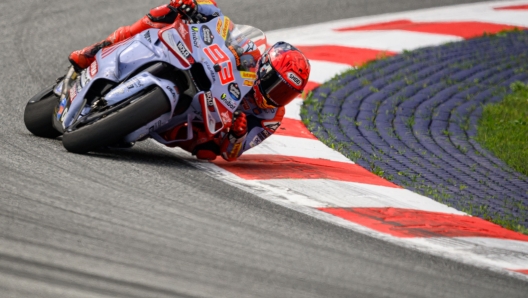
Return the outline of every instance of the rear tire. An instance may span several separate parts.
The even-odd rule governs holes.
[[[71,132],[65,132],[62,139],[63,145],[68,151],[75,153],[86,153],[102,147],[111,145],[119,142],[127,135],[133,132],[171,110],[171,106],[167,97],[163,90],[156,86],[155,88],[140,96],[130,104],[116,112]]]
[[[62,134],[53,127],[53,116],[56,108],[59,102],[59,98],[53,93],[53,87],[44,90],[27,103],[24,113],[24,122],[28,130],[33,134],[40,137],[49,138],[56,138]],[[41,100],[38,96],[43,96]]]

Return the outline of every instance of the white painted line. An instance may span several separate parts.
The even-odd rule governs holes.
[[[320,84],[324,83],[324,82],[328,81],[338,74],[351,69],[351,66],[347,64],[344,64],[328,62],[312,60],[310,60],[311,69],[310,78],[309,77],[310,82],[314,82]]]
[[[406,240],[418,246],[428,247],[433,250],[440,250],[447,251],[451,254],[460,258],[465,258],[472,261],[476,264],[485,264],[485,265],[513,270],[528,269],[528,243],[520,241],[498,239],[494,238],[472,237],[463,237],[449,238],[411,238]]]
[[[395,13],[390,13],[373,16],[369,16],[339,20],[299,27],[281,29],[265,32],[269,42],[273,41],[288,40],[305,35],[315,34],[313,32],[327,32],[336,29],[354,26],[360,26],[405,19],[415,21],[427,21],[427,22],[456,20],[461,21],[475,21],[473,17],[477,18],[484,18],[492,23],[498,23],[497,19],[503,20],[502,15],[513,15],[511,20],[503,24],[518,25],[522,25],[528,23],[528,18],[526,18],[526,12],[504,11],[496,11],[492,9],[495,7],[502,7],[514,5],[527,4],[524,0],[516,1],[497,1],[456,5],[445,7],[440,7]],[[373,47],[368,48],[375,49]]]
[[[408,190],[360,183],[320,179],[310,180],[306,179],[292,180],[278,180],[261,180],[262,184],[281,189],[288,190],[289,192],[309,199],[310,204],[305,206],[317,208],[331,207],[352,208],[384,208],[388,207],[408,209],[462,215],[467,215],[465,213]]]
[[[244,153],[245,156],[258,154],[273,155],[292,156],[305,158],[322,159],[333,161],[353,164],[354,163],[337,151],[331,149],[318,140],[285,136],[277,135],[273,135],[264,142],[258,146],[249,150]]]
[[[401,52],[405,50],[412,50],[428,46],[432,46],[444,44],[450,42],[454,42],[463,40],[462,38],[455,36],[414,32],[399,30],[391,30],[381,31],[349,31],[345,32],[323,31],[319,31],[306,35],[293,35],[290,37],[281,37],[296,46],[315,46],[334,45],[370,49],[374,49],[382,51]]]
[[[286,106],[286,111],[285,118],[287,118],[297,120],[301,120],[300,111],[301,113],[301,108],[303,104],[304,100],[300,98],[295,98],[291,103]]]

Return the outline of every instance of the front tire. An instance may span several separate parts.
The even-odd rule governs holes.
[[[171,110],[171,106],[167,97],[163,90],[156,86],[155,88],[140,96],[130,104],[121,109],[116,112],[73,131],[69,132],[65,132],[62,141],[64,147],[69,151],[75,153],[86,153],[102,147],[111,145],[117,143],[124,137]]]
[[[26,106],[24,113],[24,122],[27,129],[34,135],[45,138],[56,138],[62,134],[53,127],[53,116],[56,108],[59,102],[59,98],[53,93],[53,86],[45,89],[30,100]]]

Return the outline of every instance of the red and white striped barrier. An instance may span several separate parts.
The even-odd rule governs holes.
[[[260,145],[245,153],[238,162],[229,163],[218,160],[213,163],[196,161],[183,151],[176,149],[167,149],[188,160],[195,166],[224,181],[265,199],[320,219],[406,247],[442,256],[462,262],[528,279],[528,236],[507,230],[484,220],[473,217],[431,199],[401,188],[369,172],[320,142],[307,130],[300,120],[300,107],[303,101],[299,99],[288,106],[285,120],[277,133]],[[528,0],[520,1],[502,1],[438,8],[352,19],[275,31],[267,33],[269,44],[284,40],[300,48],[310,59],[312,67],[309,89],[314,88],[341,72],[375,58],[382,53],[393,54],[426,46],[432,46],[465,39],[516,27],[528,28]]]

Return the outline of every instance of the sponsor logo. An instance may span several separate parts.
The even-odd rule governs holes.
[[[269,122],[263,121],[263,124],[266,129],[272,132],[274,132],[280,127],[281,123],[279,122]]]
[[[254,42],[253,41],[249,41],[246,45],[244,49],[244,52],[250,52],[256,50],[256,46]]]
[[[229,156],[230,159],[237,158],[242,148],[242,144],[240,143],[236,143],[233,148]]]
[[[61,117],[60,116],[60,121],[63,122],[64,122],[65,118],[69,111],[69,107],[65,109]]]
[[[209,92],[205,92],[205,94],[204,94],[208,108],[209,111],[211,112],[215,112],[214,101],[214,99],[211,91],[207,91]]]
[[[295,84],[295,85],[299,87],[302,86],[303,82],[303,80],[296,75],[296,74],[292,72],[288,72],[287,75],[289,80]]]
[[[271,137],[271,133],[269,131],[265,130],[260,133],[259,134],[259,135],[263,140],[269,137],[270,135]]]
[[[63,98],[60,103],[59,110],[58,108],[57,115],[57,120],[60,120],[64,112],[68,102],[67,98]]]
[[[90,65],[89,70],[89,71],[91,78],[95,77],[98,72],[98,65],[97,61],[95,61]]]
[[[233,110],[237,108],[237,105],[227,98],[228,97],[224,94],[225,95],[221,96],[221,101],[228,107]]]
[[[229,18],[227,17],[225,17],[223,28],[222,27],[222,32],[220,33],[223,39],[226,40],[229,33],[229,28],[231,24],[231,22]]]
[[[240,67],[241,63],[241,60],[239,55],[235,49],[231,46],[229,46],[229,49],[235,58],[236,62],[236,66],[239,67]]]
[[[272,135],[271,134],[269,131],[265,130],[264,130],[256,136],[255,137],[249,144],[251,148],[252,148],[260,144],[267,138]]]
[[[177,47],[180,52],[185,58],[189,58],[191,55],[189,51],[183,43],[180,40],[177,45]]]
[[[145,39],[148,39],[146,40],[150,43],[152,43],[152,41],[150,31],[146,31],[144,35]]]
[[[73,101],[76,97],[78,93],[78,87],[76,82],[71,88],[70,87],[69,94],[70,102],[74,102]]]
[[[248,87],[252,87],[254,83],[254,81],[244,80],[243,85]]]
[[[262,143],[262,138],[261,140],[259,136],[255,136],[253,140],[249,143],[249,147],[251,147],[252,148],[257,146]]]
[[[200,45],[198,35],[199,30],[198,28],[193,26],[192,29],[192,35],[193,45],[198,48],[200,47]]]
[[[252,80],[253,80],[253,81],[257,79],[257,74],[253,72],[243,71],[241,71],[240,74],[243,79]]]
[[[90,83],[91,79],[88,75],[88,70],[83,70],[81,74],[81,78],[80,80],[82,87],[84,87],[88,84]]]
[[[149,128],[149,132],[151,133],[153,132],[162,126],[162,121],[160,120],[158,120],[154,125]]]
[[[166,88],[172,95],[175,100],[177,96],[175,90],[170,86],[166,86]]]
[[[132,78],[134,79],[130,80],[127,86],[127,87],[129,90],[135,88],[143,87],[144,86],[141,81],[137,78]]]
[[[216,30],[220,35],[222,31],[223,21],[222,23],[222,18],[218,18],[217,24],[216,26]]]
[[[213,133],[212,128],[213,130],[216,125],[216,122],[212,115],[210,114],[208,114],[208,121],[209,131]]]
[[[211,45],[214,41],[214,36],[210,28],[204,25],[205,26],[202,26],[200,34],[201,36],[202,41],[207,45]]]
[[[241,97],[241,92],[237,83],[232,83],[228,85],[228,91],[231,97],[236,101],[240,101]]]
[[[232,122],[232,120],[229,112],[227,111],[223,113],[221,113],[221,117],[222,121],[224,124],[228,124]]]
[[[211,78],[214,84],[216,81],[216,73],[210,64],[211,63],[206,62],[202,63],[205,64],[210,74]]]
[[[195,2],[199,5],[214,5],[214,3],[212,1],[208,0],[198,0]]]
[[[189,33],[188,32],[187,27],[184,23],[180,23],[177,29],[177,30],[183,39],[185,39]]]

